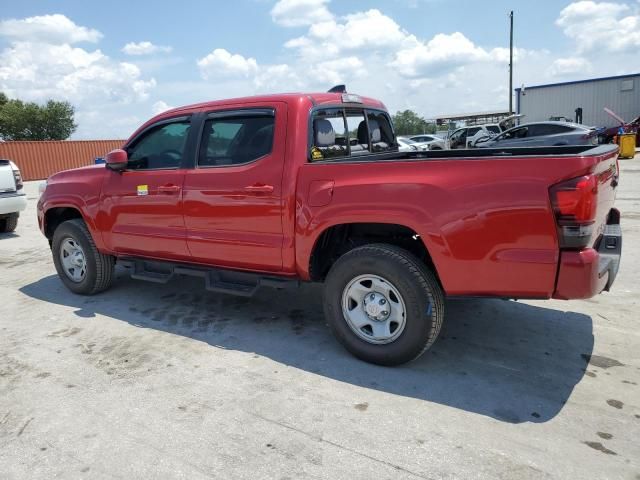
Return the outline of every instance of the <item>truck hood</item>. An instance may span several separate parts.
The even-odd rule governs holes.
[[[84,167],[61,171],[50,176],[47,180],[47,184],[63,182],[67,181],[70,179],[77,179],[84,178],[86,179],[100,176],[101,177],[105,170],[105,164],[97,164]]]

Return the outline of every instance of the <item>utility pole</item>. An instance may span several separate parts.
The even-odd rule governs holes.
[[[511,116],[513,113],[513,11],[510,11],[510,49],[509,72],[509,112]]]

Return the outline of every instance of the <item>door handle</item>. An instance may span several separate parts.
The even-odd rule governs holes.
[[[176,193],[180,191],[180,186],[176,185],[168,184],[167,185],[163,185],[158,187],[158,193],[162,193],[171,194]]]
[[[251,193],[273,193],[274,189],[275,188],[271,185],[257,184],[249,186],[248,186],[244,188],[245,191]]]

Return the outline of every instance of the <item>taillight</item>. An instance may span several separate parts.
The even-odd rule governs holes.
[[[16,187],[16,190],[19,190],[23,188],[23,182],[20,171],[17,169],[13,169],[14,178]]]
[[[551,201],[558,227],[560,244],[561,248],[574,248],[579,249],[588,246],[592,236],[596,217],[597,207],[598,181],[596,175],[590,174],[553,185],[550,190]]]

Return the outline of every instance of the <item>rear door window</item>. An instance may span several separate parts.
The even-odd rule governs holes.
[[[528,127],[518,127],[520,128],[515,128],[507,131],[502,134],[499,138],[499,140],[518,139],[527,137]]]
[[[562,125],[546,124],[540,124],[536,125],[531,125],[530,128],[529,136],[536,136],[549,135],[560,134],[569,132],[573,130],[571,127]]]
[[[273,145],[275,118],[273,110],[253,111],[223,112],[217,115],[213,114],[212,118],[206,120],[199,152],[198,165],[202,167],[239,165],[252,162],[270,153]]]

